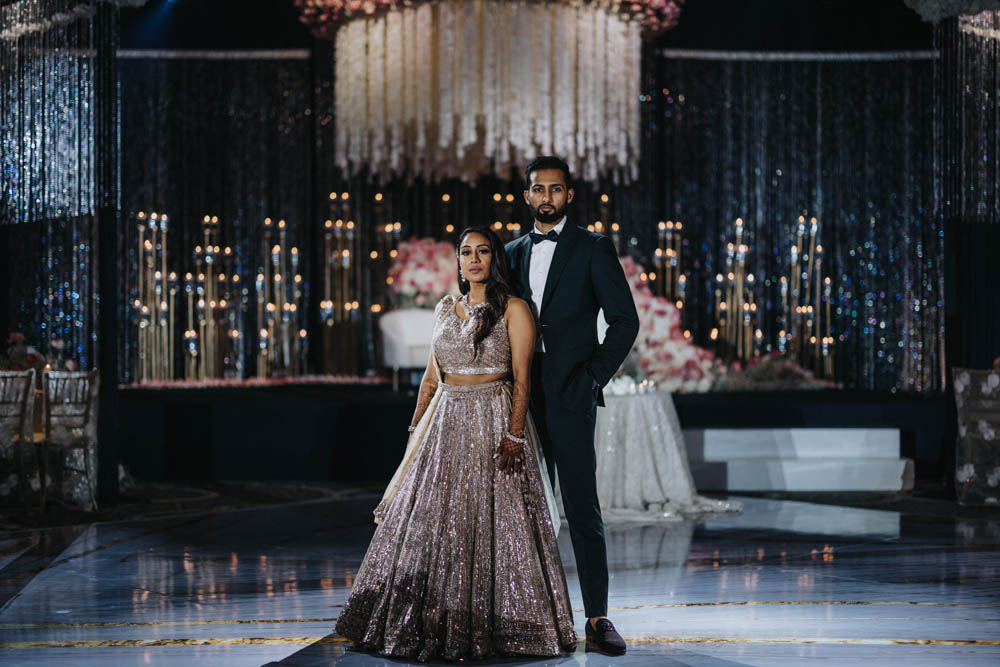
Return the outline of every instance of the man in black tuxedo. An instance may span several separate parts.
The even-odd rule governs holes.
[[[597,491],[594,439],[597,405],[604,406],[602,387],[612,378],[630,351],[639,329],[637,312],[613,243],[606,237],[575,226],[567,220],[565,210],[574,197],[568,166],[559,158],[544,155],[526,165],[524,198],[534,217],[533,232],[506,245],[515,293],[533,305],[540,334],[532,365],[531,410],[539,435],[550,478],[555,485],[556,470],[577,563],[587,621],[586,636],[589,644],[610,653],[624,653],[627,646],[606,616],[608,593],[607,557],[603,523]],[[603,344],[597,344],[597,315],[601,308],[609,326]]]

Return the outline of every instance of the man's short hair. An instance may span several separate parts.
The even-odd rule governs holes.
[[[524,175],[526,187],[530,186],[531,178],[531,174],[540,170],[551,169],[556,169],[562,171],[564,175],[567,188],[572,187],[570,170],[566,162],[555,156],[539,156],[532,160],[526,165]]]

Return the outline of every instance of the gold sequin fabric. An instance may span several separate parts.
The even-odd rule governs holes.
[[[336,623],[336,632],[364,648],[386,655],[427,660],[432,658],[473,659],[499,655],[553,656],[575,647],[576,641],[566,582],[536,460],[528,454],[522,474],[501,472],[494,455],[509,424],[511,409],[511,384],[505,380],[472,386],[439,385],[440,396],[419,451],[384,514],[357,575],[350,597]]]
[[[476,316],[463,320],[458,315],[454,306],[458,300],[454,295],[448,295],[443,298],[439,305],[432,340],[432,344],[435,356],[443,372],[455,374],[488,374],[509,372],[511,363],[511,355],[507,329],[504,318],[500,317],[486,338],[480,343],[478,354],[474,356],[471,342],[479,321]]]

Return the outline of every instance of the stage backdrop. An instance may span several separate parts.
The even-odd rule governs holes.
[[[942,55],[935,82],[936,104],[942,116],[940,176],[944,199],[949,269],[947,300],[949,336],[949,365],[986,370],[1000,354],[1000,263],[995,260],[1000,252],[1000,70],[1000,9],[939,23],[935,29],[935,45]]]
[[[108,62],[114,50],[100,60],[97,37],[116,30],[117,11],[100,13],[97,2],[5,2],[0,9],[0,337],[0,366],[8,345],[18,348],[15,365],[35,364],[40,368],[47,361],[59,369],[67,359],[73,366],[87,369],[96,366],[98,353],[97,288],[98,233],[95,217],[100,206],[119,206],[117,151],[97,146],[99,116],[96,90],[115,90],[114,69]],[[110,137],[118,138],[117,99],[113,99]]]
[[[124,210],[128,221],[122,242],[130,277],[130,296],[126,303],[125,321],[129,323],[124,367],[126,380],[136,380],[141,299],[139,277],[150,257],[143,254],[140,239],[151,239],[150,215],[167,214],[166,242],[152,240],[166,249],[166,272],[175,274],[176,303],[167,306],[174,318],[173,332],[197,330],[197,314],[187,309],[187,289],[198,291],[198,274],[220,272],[227,291],[216,296],[219,302],[227,298],[225,324],[229,342],[219,375],[242,377],[254,371],[257,323],[254,287],[255,277],[269,258],[263,235],[265,218],[273,218],[274,230],[283,219],[287,245],[309,250],[309,230],[317,225],[313,198],[315,183],[314,167],[317,156],[313,114],[318,102],[313,90],[310,52],[293,50],[252,54],[204,53],[195,57],[175,52],[122,52],[119,59],[124,96],[123,117]],[[182,372],[184,340],[172,347],[178,375]],[[295,333],[306,326],[307,307],[296,316]],[[144,212],[147,223],[140,238],[136,216]],[[204,253],[209,244],[220,248],[210,260]],[[211,298],[211,294],[195,294],[191,303]],[[163,258],[159,250],[154,268],[160,271]],[[232,277],[239,276],[243,283],[233,283]],[[191,314],[194,327],[185,319]]]
[[[815,292],[800,303],[817,309],[819,337],[830,336],[836,379],[850,386],[876,390],[936,391],[944,385],[943,234],[940,185],[935,177],[941,167],[934,146],[941,130],[934,106],[933,53],[875,54],[786,54],[662,51],[654,56],[646,90],[647,128],[650,144],[643,172],[649,180],[649,192],[660,217],[685,221],[682,271],[689,273],[686,324],[704,344],[719,319],[715,289],[729,283],[729,244],[737,244],[735,219],[742,218],[742,243],[746,245],[746,273],[753,273],[757,325],[767,348],[778,349],[781,331],[791,332],[797,315],[791,299],[781,293],[794,289],[798,271],[813,273],[802,289]],[[795,241],[812,234],[815,217],[815,249],[804,261]],[[650,248],[652,225],[645,221],[640,248]],[[807,366],[812,350],[802,358]]]
[[[935,64],[930,54],[829,56],[645,51],[641,98],[643,145],[640,182],[627,188],[601,183],[579,183],[573,220],[615,236],[621,252],[658,277],[648,281],[653,292],[684,303],[677,330],[724,359],[734,358],[733,346],[752,355],[796,348],[801,364],[844,386],[887,391],[934,391],[943,387],[943,186],[933,175],[941,168],[943,136],[951,131],[935,111]],[[302,279],[284,302],[289,336],[297,338],[287,372],[339,371],[330,358],[354,359],[350,372],[363,373],[378,366],[377,321],[392,304],[386,282],[388,250],[411,236],[451,239],[467,223],[498,224],[506,239],[521,234],[528,223],[519,176],[485,178],[473,185],[398,181],[378,188],[359,177],[344,179],[333,169],[332,58],[328,44],[309,52],[223,54],[122,53],[123,264],[128,270],[123,380],[135,381],[141,330],[140,267],[147,266],[135,220],[139,212],[169,214],[167,230],[158,229],[167,274],[175,273],[171,311],[173,377],[184,376],[189,288],[197,294],[199,265],[207,273],[206,245],[220,247],[210,260],[226,276],[219,336],[226,346],[217,372],[232,377],[253,376],[259,370],[262,322],[257,279],[279,243],[278,220],[286,221],[280,254]],[[45,264],[48,285],[10,280],[6,319],[44,347],[66,320],[62,292],[80,315],[71,315],[74,358],[92,365],[86,308],[93,308],[88,253],[93,253],[93,233],[69,220],[50,233],[39,230],[34,240],[6,239],[11,274],[38,269],[23,252],[59,258]],[[349,345],[320,316],[331,256],[324,247],[325,221],[352,221],[358,244],[351,258],[352,283]],[[682,221],[683,229],[672,234],[679,266],[666,285],[667,265],[661,262],[665,221]],[[721,320],[721,302],[750,314]],[[392,243],[385,244],[384,226],[398,222]],[[6,86],[8,104],[22,94]],[[682,296],[676,280],[686,278]],[[208,215],[210,243],[204,243]]]

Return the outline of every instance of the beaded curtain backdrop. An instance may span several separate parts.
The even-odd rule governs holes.
[[[713,328],[721,340],[732,319],[746,319],[764,351],[793,352],[806,368],[819,369],[828,362],[834,378],[850,387],[888,391],[934,391],[944,387],[943,233],[936,147],[940,122],[934,107],[933,53],[787,54],[661,51],[643,93],[647,115],[646,135],[652,145],[642,169],[652,177],[662,217],[685,222],[681,272],[688,273],[686,321],[697,339],[710,346]],[[726,313],[747,306],[727,323]]]

